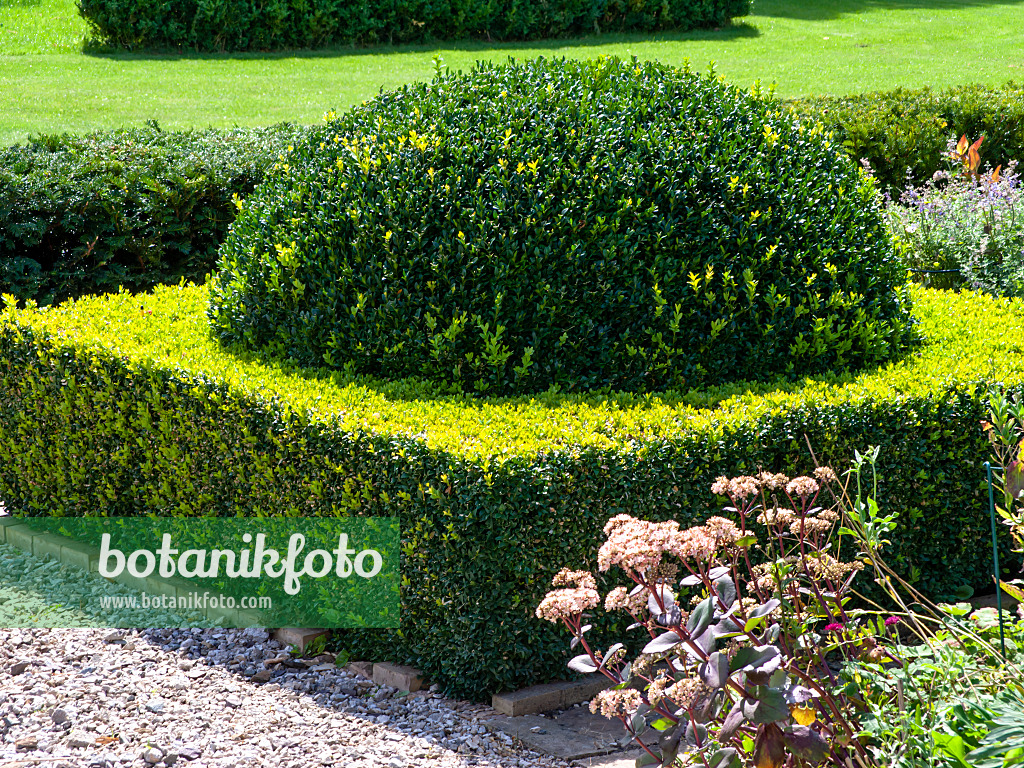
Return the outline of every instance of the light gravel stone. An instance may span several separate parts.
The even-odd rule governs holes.
[[[488,734],[480,722],[497,715],[489,707],[446,699],[435,689],[408,694],[374,683],[334,664],[329,654],[310,660],[291,659],[285,648],[260,629],[232,630],[212,627],[168,630],[36,629],[33,622],[59,627],[62,621],[83,623],[76,612],[82,590],[120,594],[121,585],[87,580],[78,569],[43,561],[0,543],[0,590],[9,600],[0,605],[0,626],[23,627],[0,631],[0,765],[26,759],[28,751],[45,750],[46,765],[79,768],[190,768],[314,768],[321,765],[371,768],[568,768],[566,762],[531,752],[504,734]],[[59,609],[42,599],[44,582],[46,595],[67,594]],[[125,625],[145,625],[141,615],[125,615]],[[179,626],[193,626],[195,617],[184,617]]]

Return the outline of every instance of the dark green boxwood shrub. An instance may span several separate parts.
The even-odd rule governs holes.
[[[809,468],[806,435],[821,461],[843,471],[856,450],[881,445],[879,504],[900,515],[886,555],[898,571],[931,597],[948,596],[965,583],[979,588],[992,584],[984,468],[990,449],[978,422],[985,416],[987,383],[1001,379],[1014,393],[1024,391],[1024,359],[1009,342],[1024,335],[1024,307],[1017,301],[912,288],[924,342],[913,356],[873,371],[651,396],[553,394],[507,399],[456,398],[422,382],[386,382],[324,369],[307,369],[230,354],[209,337],[205,316],[207,287],[159,287],[153,295],[89,297],[46,310],[0,312],[0,498],[12,512],[34,515],[131,515],[342,514],[400,516],[402,540],[402,631],[351,633],[341,639],[355,657],[413,663],[454,694],[484,698],[495,691],[563,678],[567,659],[563,633],[532,613],[561,566],[594,569],[604,523],[615,514],[628,513],[652,520],[678,519],[684,528],[718,511],[709,489],[717,475],[770,470],[796,474]],[[624,628],[599,619],[591,636],[601,646],[624,637]],[[1007,558],[1004,578],[1015,575],[1019,562]]]
[[[1001,86],[967,85],[941,91],[901,89],[841,97],[824,97],[799,100],[790,103],[797,113],[812,122],[820,121],[833,132],[854,160],[867,159],[883,188],[893,191],[901,190],[909,184],[922,185],[937,171],[946,168],[945,156],[948,139],[967,135],[972,141],[984,135],[981,151],[983,162],[993,167],[1014,160],[1024,160],[1024,86],[1011,82]]]
[[[684,30],[725,25],[732,18],[749,14],[751,0],[494,0],[268,0],[259,3],[248,0],[78,0],[79,12],[89,22],[94,39],[104,45],[132,49],[184,49],[202,51],[254,51],[321,47],[341,43],[401,43],[474,37],[503,40],[523,40],[614,31]]]
[[[248,195],[286,146],[298,140],[305,129],[284,125],[266,129],[164,132],[154,127],[80,135],[40,136],[0,152],[0,291],[45,304],[88,293],[118,290],[119,284],[134,290],[185,280],[202,280],[216,260],[216,251],[236,213],[233,195]]]
[[[541,60],[490,66],[389,92],[312,132],[246,204],[224,246],[212,293],[211,321],[221,339],[289,356],[304,364],[327,364],[391,378],[420,376],[481,392],[536,392],[549,388],[645,391],[865,365],[891,358],[907,336],[908,316],[899,286],[904,281],[871,182],[815,129],[806,130],[775,102],[730,87],[718,78],[646,63],[607,59],[591,62]]]

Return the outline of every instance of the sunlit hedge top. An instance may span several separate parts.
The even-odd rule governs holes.
[[[1024,382],[1024,363],[1019,340],[1024,337],[1024,304],[972,294],[955,294],[916,287],[911,291],[925,343],[907,358],[861,374],[831,374],[784,383],[739,384],[688,392],[645,396],[622,394],[612,396],[547,394],[509,398],[477,398],[447,395],[433,384],[412,381],[390,382],[328,370],[300,371],[290,364],[266,362],[230,354],[210,338],[204,314],[209,292],[205,287],[157,288],[153,295],[137,296],[126,294],[81,299],[48,310],[5,310],[0,316],[0,328],[19,324],[56,337],[57,343],[87,350],[107,350],[140,365],[179,371],[183,378],[216,380],[318,419],[334,419],[346,430],[417,438],[430,447],[486,464],[516,457],[529,457],[569,447],[594,447],[643,452],[654,443],[697,431],[712,436],[733,425],[754,423],[763,416],[794,411],[807,404],[819,408],[870,403],[897,403],[910,399],[934,397],[948,389],[983,381]]]
[[[609,389],[640,392],[849,368],[888,360],[907,336],[908,315],[898,286],[902,280],[871,183],[815,128],[804,128],[773,100],[739,91],[714,76],[614,58],[588,62],[539,60],[481,67],[387,93],[329,123],[282,159],[277,174],[246,203],[221,251],[221,265],[212,287],[210,318],[219,338],[311,365],[324,364],[393,380],[413,375],[456,385],[466,392],[504,393]]]

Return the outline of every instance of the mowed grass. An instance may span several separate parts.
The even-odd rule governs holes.
[[[711,60],[730,81],[746,86],[757,80],[777,83],[779,95],[841,94],[896,87],[945,86],[974,82],[994,84],[1024,77],[1024,0],[755,0],[755,14],[718,31],[647,36],[601,36],[530,44],[440,43],[435,46],[335,50],[261,55],[162,55],[82,53],[87,30],[72,0],[0,0],[0,144],[20,143],[29,133],[75,132],[140,124],[154,118],[165,128],[251,126],[285,121],[316,122],[326,110],[344,108],[374,95],[377,90],[431,77],[433,56],[440,55],[449,67],[466,69],[478,60],[545,55],[587,58],[605,54],[655,59],[678,65],[688,59],[702,69]]]
[[[0,0],[0,55],[72,53],[80,53],[89,31],[88,24],[78,13],[75,0]]]

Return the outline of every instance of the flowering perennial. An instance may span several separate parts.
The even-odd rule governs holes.
[[[868,754],[858,739],[842,690],[830,691],[834,677],[825,660],[826,654],[838,649],[876,662],[889,652],[868,633],[847,631],[859,621],[843,597],[863,563],[838,561],[828,541],[841,517],[839,510],[818,506],[823,487],[839,481],[832,469],[819,467],[812,476],[790,477],[769,472],[715,480],[711,492],[728,498],[732,505],[700,525],[681,530],[677,522],[648,522],[623,513],[612,518],[604,528],[607,539],[598,552],[598,567],[603,573],[619,566],[634,585],[612,588],[603,601],[606,610],[625,611],[635,619],[631,628],[648,632],[649,640],[638,657],[629,662],[621,642],[603,654],[588,644],[583,613],[601,602],[591,573],[562,569],[552,582],[555,587],[537,608],[538,617],[565,623],[574,636],[573,644],[584,651],[568,663],[574,671],[603,673],[615,686],[593,698],[590,710],[620,720],[647,753],[646,764],[674,765],[688,753],[685,763],[718,768],[789,768],[827,763],[832,766],[865,765]],[[751,563],[751,550],[758,541],[767,561]],[[657,741],[639,739],[648,727],[662,731]],[[880,631],[899,620],[892,618],[870,624]],[[765,528],[760,533],[751,527],[754,521]]]

